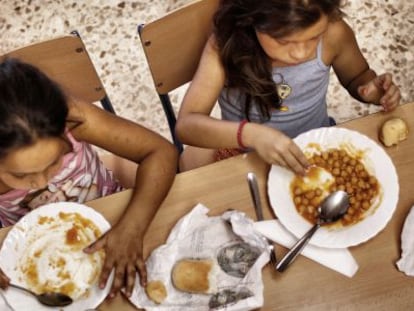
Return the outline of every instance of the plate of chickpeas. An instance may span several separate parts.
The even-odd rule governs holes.
[[[271,205],[278,219],[289,231],[299,238],[309,230],[316,222],[319,212],[319,205],[326,196],[333,191],[342,190],[348,192],[350,205],[346,214],[335,223],[324,225],[315,234],[309,242],[313,245],[330,248],[342,248],[356,245],[366,241],[378,234],[387,224],[391,218],[398,203],[399,189],[398,177],[392,161],[382,147],[370,138],[355,131],[334,127],[327,127],[309,131],[300,135],[293,140],[301,148],[311,164],[305,176],[296,175],[291,171],[281,166],[273,165],[269,171],[268,182],[268,193]]]

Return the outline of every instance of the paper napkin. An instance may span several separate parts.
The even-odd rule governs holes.
[[[325,248],[314,246],[309,244],[302,250],[301,254],[327,267],[345,275],[351,277],[355,274],[358,269],[358,265],[354,258],[348,249],[344,248],[343,249]],[[256,230],[267,238],[285,247],[290,248],[297,242],[297,238],[292,234],[277,220],[268,220],[254,223],[254,228]]]
[[[166,242],[152,251],[146,262],[148,281],[160,281],[165,287],[167,295],[162,304],[157,304],[150,300],[137,279],[130,301],[134,305],[148,311],[200,311],[223,310],[229,311],[256,310],[263,305],[263,287],[262,270],[269,258],[269,247],[263,236],[254,229],[252,220],[243,213],[238,211],[228,211],[219,216],[208,216],[209,209],[201,204],[197,204],[191,211],[179,220],[171,231]],[[213,293],[209,295],[201,294],[190,294],[176,288],[171,276],[173,268],[177,261],[187,258],[202,258],[211,260],[213,266],[212,285]]]
[[[399,270],[410,276],[414,276],[414,205],[405,220],[401,236],[401,246],[402,252],[401,257],[396,263]]]

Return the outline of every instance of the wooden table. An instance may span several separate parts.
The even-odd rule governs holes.
[[[414,172],[414,133],[410,132],[408,138],[397,146],[385,149],[394,163],[399,177],[400,191],[398,206],[391,220],[383,231],[366,243],[350,248],[359,265],[359,270],[353,278],[349,278],[322,266],[302,256],[283,274],[275,272],[268,264],[263,270],[264,286],[264,307],[260,310],[364,310],[412,310],[414,303],[414,278],[407,277],[396,269],[395,262],[400,258],[400,235],[405,217],[414,202],[413,176]],[[267,199],[267,175],[269,167],[260,160],[255,153],[251,153],[226,160],[204,167],[177,175],[172,188],[149,229],[145,242],[145,254],[149,254],[151,250],[164,243],[170,230],[179,219],[199,202],[209,207],[212,215],[217,215],[228,209],[236,209],[244,211],[255,220],[254,212],[246,179],[247,172],[255,172],[258,178],[261,197],[266,199],[262,200],[265,206],[264,214],[266,219],[274,218]],[[408,121],[412,131],[414,130],[414,102],[401,106],[391,114],[377,113],[342,124],[340,126],[358,131],[377,141],[377,133],[382,122],[392,116],[399,116]],[[99,211],[112,223],[118,219],[130,196],[130,191],[126,191],[90,202],[87,204]],[[119,296],[113,300],[104,302],[98,310],[137,310],[123,298]],[[279,258],[287,251],[281,247],[277,247]],[[7,230],[0,230],[0,239],[3,239]]]

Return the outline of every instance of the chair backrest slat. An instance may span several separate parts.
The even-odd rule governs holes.
[[[212,17],[217,8],[219,0],[200,0],[174,11],[167,15],[157,20],[144,25],[140,31],[141,40],[147,60],[154,82],[158,94],[165,94],[190,81],[196,71],[203,48],[211,32],[212,26]]]
[[[106,93],[92,62],[80,37],[75,35],[61,37],[37,43],[23,47],[0,56],[0,61],[7,57],[12,57],[35,66],[48,75],[52,79],[58,83],[66,92],[90,102],[99,101],[106,97]]]

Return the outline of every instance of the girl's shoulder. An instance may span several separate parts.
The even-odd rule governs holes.
[[[88,112],[84,110],[90,104],[73,98],[69,98],[68,103],[68,113],[67,120],[68,122],[79,123],[79,125],[85,122],[86,121]]]
[[[347,24],[345,20],[340,19],[330,23],[328,28],[323,38],[324,52],[324,58],[326,64],[331,64],[335,58],[343,49],[343,47],[347,45],[355,37],[352,28]]]
[[[67,119],[66,123],[72,134],[78,141],[82,141],[89,137],[91,134],[96,135],[93,133],[99,133],[100,129],[105,126],[106,122],[104,110],[98,107],[93,103],[78,99],[70,98],[68,102],[68,106],[69,110]]]
[[[216,37],[214,34],[211,34],[207,40],[205,46],[204,50],[206,54],[218,55],[219,53],[219,49]]]
[[[336,38],[336,43],[341,40],[350,36],[354,36],[354,33],[352,29],[349,25],[343,18],[330,22],[326,35],[327,35],[330,40],[331,38],[331,40]]]

